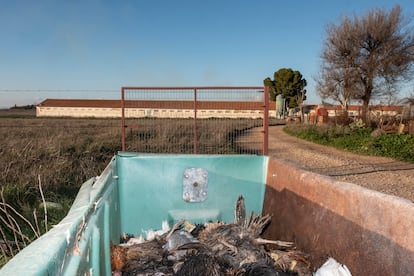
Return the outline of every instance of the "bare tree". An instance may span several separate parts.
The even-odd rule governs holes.
[[[318,79],[316,79],[317,89],[320,97],[324,100],[331,99],[341,105],[342,109],[345,113],[347,112],[349,103],[355,90],[351,89],[351,85],[349,82],[353,78],[347,78],[348,73],[344,70],[338,69],[333,68],[329,66],[325,66]]]
[[[414,62],[414,30],[409,21],[403,18],[401,8],[397,5],[389,12],[379,9],[372,9],[365,16],[344,17],[338,25],[331,24],[327,25],[327,37],[324,43],[324,48],[321,56],[322,62],[320,78],[317,82],[317,88],[320,95],[323,99],[332,99],[340,102],[344,109],[351,99],[361,100],[363,104],[362,113],[363,119],[367,119],[368,106],[372,98],[378,97],[390,92],[397,93],[396,87],[400,82],[411,78],[412,66]]]

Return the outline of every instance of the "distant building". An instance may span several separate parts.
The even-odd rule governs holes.
[[[394,116],[401,113],[403,109],[403,106],[398,105],[371,105],[373,106],[369,106],[369,109],[370,115],[377,116],[377,117],[385,115]],[[362,106],[360,105],[350,105],[348,108],[348,116],[352,117],[356,117],[361,116],[362,112]],[[328,117],[333,117],[337,116],[342,112],[342,108],[339,106],[326,106],[328,107],[323,107],[328,113]]]
[[[75,117],[118,118],[122,116],[121,104],[121,100],[78,99],[47,99],[36,106],[36,117]],[[194,117],[194,101],[172,100],[165,101],[161,100],[127,100],[125,103],[125,117],[136,118],[148,117],[161,118],[190,118]],[[219,101],[199,101],[197,104],[197,118],[262,118],[263,110],[263,102]],[[332,118],[341,115],[342,110],[340,106],[304,105],[303,109],[305,120],[312,120],[324,121],[319,117]],[[370,114],[377,117],[385,115],[394,116],[403,112],[403,106],[389,106],[378,105],[369,107]],[[361,115],[362,111],[362,106],[358,105],[350,105],[348,109],[348,116],[353,117],[357,117]],[[276,117],[276,102],[269,102],[269,116]]]
[[[36,106],[36,117],[84,117],[107,118],[122,117],[121,100],[69,99],[47,99]],[[181,101],[170,100],[166,101],[158,100],[127,100],[125,103],[125,117],[136,118],[148,117],[161,118],[189,118],[194,117],[194,101]],[[197,118],[210,118],[214,117],[221,118],[262,118],[263,114],[263,102],[213,101],[198,101],[196,106],[197,110]],[[270,116],[275,116],[275,102],[269,103],[269,112]]]
[[[121,117],[121,104],[120,100],[80,100],[58,99],[47,99],[40,103],[36,107],[36,116],[39,117],[96,117],[100,118]]]
[[[340,117],[344,114],[341,106],[310,105],[309,105],[303,105],[302,108],[304,121],[310,123],[327,123],[331,119],[336,117]],[[384,105],[373,105],[369,107],[369,114],[371,118],[379,118],[385,116],[395,116],[403,113],[404,106],[396,105],[392,105],[388,106]],[[348,108],[348,117],[361,117],[362,113],[362,105],[349,105]],[[300,113],[295,116],[299,117]]]

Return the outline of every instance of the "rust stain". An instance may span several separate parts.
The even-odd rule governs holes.
[[[411,275],[414,270],[414,253],[412,249],[414,245],[414,236],[413,231],[408,231],[413,228],[414,205],[400,199],[383,195],[360,187],[353,188],[353,184],[345,183],[341,184],[332,179],[309,173],[274,159],[269,158],[268,174],[264,208],[263,212],[272,215],[272,222],[266,230],[264,236],[274,239],[295,241],[299,249],[311,255],[311,262],[320,267],[329,256],[346,265],[354,275]],[[395,208],[399,208],[398,213]]]

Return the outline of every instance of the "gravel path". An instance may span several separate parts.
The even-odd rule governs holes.
[[[283,126],[273,126],[269,128],[269,156],[284,160],[293,163],[297,166],[306,170],[333,177],[338,180],[354,183],[365,187],[385,193],[401,197],[414,201],[414,163],[401,162],[390,158],[366,156],[359,155],[312,143],[286,134],[283,130]],[[241,138],[240,142],[246,141],[250,139],[261,139],[261,129],[253,129],[245,136]]]

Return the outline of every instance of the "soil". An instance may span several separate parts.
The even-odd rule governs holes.
[[[306,170],[335,178],[336,180],[348,182],[363,186],[370,189],[414,201],[414,163],[401,162],[390,158],[359,155],[306,141],[286,134],[283,130],[283,126],[271,126],[269,129],[269,156],[292,163],[298,167]],[[257,141],[261,139],[261,129],[254,129],[249,131],[246,136],[242,137],[241,142],[253,139]]]

